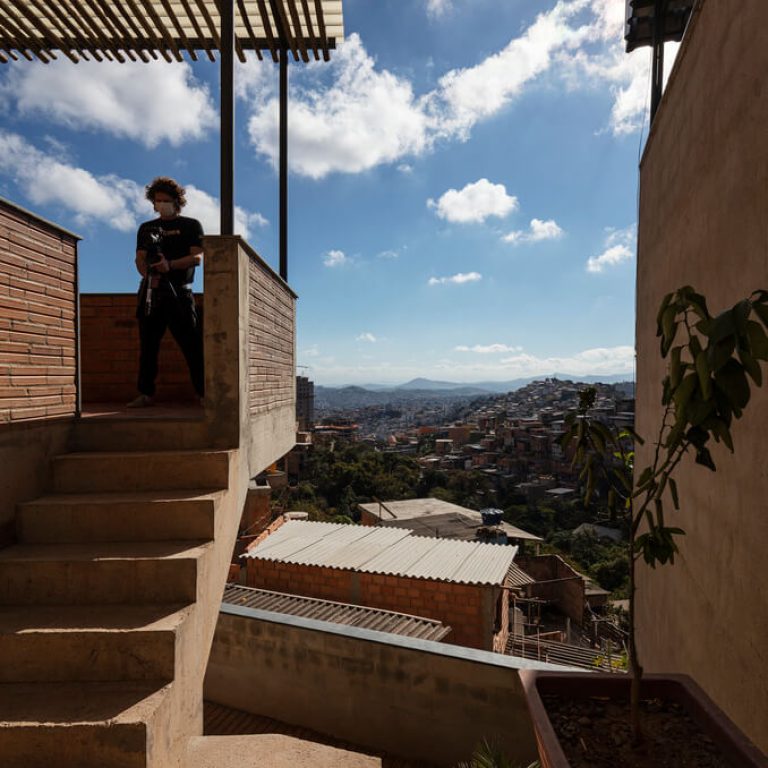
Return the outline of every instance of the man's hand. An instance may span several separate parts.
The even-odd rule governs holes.
[[[152,265],[154,270],[158,273],[165,274],[171,271],[170,265],[168,261],[164,256],[160,261]]]

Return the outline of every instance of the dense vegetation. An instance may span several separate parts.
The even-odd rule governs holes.
[[[589,532],[573,535],[572,531],[582,523],[595,521],[595,510],[586,510],[580,500],[526,503],[525,497],[512,490],[494,490],[491,480],[481,472],[454,470],[449,472],[429,469],[423,471],[412,456],[381,452],[362,444],[337,445],[335,450],[316,446],[309,457],[306,470],[297,486],[286,489],[276,501],[283,509],[307,511],[314,521],[353,522],[359,520],[358,504],[375,500],[390,501],[429,496],[477,510],[490,506],[503,509],[508,522],[545,538],[543,551],[559,554],[581,571],[618,597],[625,596],[628,567],[625,546],[598,538]]]

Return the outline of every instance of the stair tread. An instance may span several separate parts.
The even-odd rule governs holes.
[[[58,605],[6,606],[0,607],[0,635],[34,633],[91,631],[95,632],[174,631],[186,618],[193,608],[188,604],[180,603],[154,604]]]
[[[32,683],[0,683],[0,730],[13,726],[40,724],[70,726],[81,724],[107,724],[111,726],[123,724],[136,724],[146,722],[152,714],[163,702],[170,684],[162,681],[87,682],[74,682]]]
[[[163,490],[125,491],[100,491],[92,493],[52,493],[18,504],[20,508],[47,505],[100,504],[105,503],[111,504],[145,502],[155,502],[159,503],[168,502],[205,500],[218,498],[223,492],[222,490],[200,489]]]
[[[200,557],[209,547],[211,542],[201,541],[143,541],[139,542],[101,542],[46,544],[17,544],[0,550],[0,563],[20,561],[48,561],[52,562],[71,561],[85,562],[92,561],[158,559],[182,559]]]

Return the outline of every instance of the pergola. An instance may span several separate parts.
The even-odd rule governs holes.
[[[329,61],[330,52],[343,37],[342,0],[0,0],[0,63],[37,60],[48,63],[61,55],[76,63],[82,60],[148,62],[152,60],[183,61],[185,56],[195,61],[202,55],[215,62],[217,51],[220,55],[221,79],[221,171],[221,235],[234,235],[234,57],[245,63],[247,51],[253,51],[260,61],[266,55],[280,66],[280,276],[287,280],[287,65],[291,54],[295,61]]]

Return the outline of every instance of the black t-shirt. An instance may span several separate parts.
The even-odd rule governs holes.
[[[137,250],[146,250],[151,261],[154,248],[152,234],[153,230],[162,232],[159,240],[159,245],[166,260],[170,261],[189,255],[191,247],[202,247],[203,230],[199,221],[188,217],[178,216],[167,220],[159,218],[140,224],[137,235]],[[174,269],[167,273],[168,279],[176,286],[193,283],[195,266],[191,266],[185,270]]]

